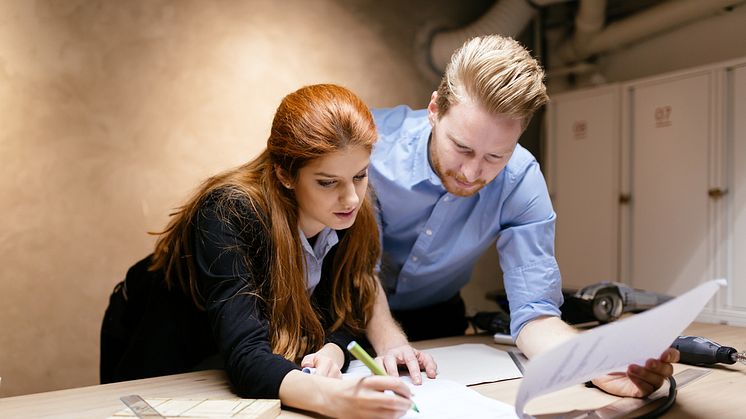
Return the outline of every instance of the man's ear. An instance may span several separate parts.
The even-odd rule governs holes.
[[[293,185],[292,184],[288,179],[288,177],[284,169],[283,169],[277,165],[274,166],[275,173],[280,182],[285,188],[289,189],[293,189]]]
[[[428,113],[428,118],[432,126],[438,118],[438,113],[439,109],[437,104],[437,100],[438,96],[437,91],[433,91],[431,95],[430,101],[427,107]]]

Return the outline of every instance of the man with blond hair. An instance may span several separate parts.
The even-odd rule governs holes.
[[[415,340],[464,334],[467,324],[460,289],[468,282],[476,261],[495,240],[511,311],[511,335],[525,355],[531,357],[572,336],[576,331],[561,320],[559,307],[562,303],[560,272],[554,254],[555,215],[537,159],[517,142],[534,113],[548,101],[542,68],[524,47],[511,38],[492,35],[470,39],[453,54],[437,91],[432,93],[427,109],[413,110],[405,106],[372,111],[380,134],[371,157],[370,176],[378,201],[383,250],[380,276],[393,316],[410,339]],[[678,361],[678,351],[668,350],[658,360],[649,360],[645,366],[631,365],[625,374],[597,378],[594,383],[608,392],[628,396],[642,396],[650,393],[672,374],[671,362]],[[413,374],[421,355],[403,343],[399,346],[385,341],[402,335],[394,321],[382,321],[380,315],[368,333],[375,348],[386,348],[381,358],[388,371],[396,374],[396,364],[406,363]]]

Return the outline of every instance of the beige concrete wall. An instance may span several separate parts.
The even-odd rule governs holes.
[[[162,228],[170,209],[178,205],[205,176],[248,160],[263,147],[274,110],[283,95],[307,83],[334,82],[348,86],[374,107],[402,103],[423,107],[430,91],[416,72],[413,63],[394,48],[397,38],[369,21],[362,9],[331,0],[239,1],[158,0],[136,1],[0,1],[0,377],[0,397],[98,383],[99,327],[109,293],[131,264],[151,251],[153,238],[145,233]]]

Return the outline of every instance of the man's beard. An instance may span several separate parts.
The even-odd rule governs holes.
[[[440,178],[446,190],[455,196],[466,197],[472,196],[481,190],[486,185],[486,181],[482,179],[478,179],[471,183],[471,187],[467,189],[462,188],[457,185],[449,184],[449,180],[454,182],[457,180],[461,182],[468,183],[462,176],[451,170],[447,170],[445,173],[445,178],[439,175]]]
[[[452,170],[447,170],[444,172],[436,152],[432,152],[432,136],[428,148],[428,152],[433,169],[440,179],[446,191],[456,196],[463,197],[468,197],[474,195],[485,186],[487,182],[481,178],[471,182],[472,188],[464,189],[455,184],[456,180],[466,183],[470,183],[464,177]]]

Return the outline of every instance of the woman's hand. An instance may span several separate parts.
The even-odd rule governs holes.
[[[413,383],[417,385],[421,384],[422,380],[420,371],[424,370],[428,378],[435,378],[437,374],[437,365],[433,357],[424,351],[420,351],[414,348],[407,343],[406,344],[390,348],[376,358],[376,360],[385,370],[389,375],[399,377],[398,365],[406,365],[411,377]]]
[[[306,355],[301,362],[301,367],[310,367],[315,368],[315,374],[317,375],[335,378],[341,378],[341,367],[344,362],[344,355],[342,352],[340,347],[332,343],[327,343],[317,352]]]
[[[412,407],[411,392],[408,386],[397,377],[385,376],[368,376],[358,380],[350,379],[339,380],[335,383],[330,383],[320,386],[325,408],[320,413],[333,417],[348,418],[378,418],[385,419],[402,417]]]
[[[286,375],[281,384],[279,391],[279,396],[283,405],[316,412],[331,417],[348,418],[383,419],[398,418],[406,414],[413,404],[409,387],[400,378],[387,376],[369,376],[356,379],[340,379],[323,376],[306,374],[298,370],[292,370]]]
[[[673,368],[672,363],[679,361],[680,356],[679,351],[673,348],[668,348],[659,359],[648,359],[644,366],[634,365],[630,365],[627,369],[626,373],[612,373],[592,380],[593,384],[602,390],[613,395],[628,397],[644,397],[650,394],[662,385],[666,379],[673,374]]]

